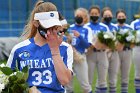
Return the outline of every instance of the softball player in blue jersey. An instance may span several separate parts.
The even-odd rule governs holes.
[[[87,60],[89,71],[88,69],[89,77],[89,82],[91,86],[92,84],[93,76],[94,70],[95,72],[95,67],[97,67],[97,71],[98,77],[96,88],[96,93],[106,93],[107,91],[107,80],[106,80],[108,69],[108,60],[107,55],[105,51],[106,50],[98,49],[94,48],[92,53],[88,54],[87,56]],[[85,25],[89,27],[92,29],[92,34],[94,35],[101,31],[109,31],[109,29],[105,24],[101,23],[98,22],[98,21],[100,14],[100,10],[98,6],[92,6],[89,10],[90,19],[91,21]]]
[[[120,64],[121,76],[121,93],[128,93],[128,88],[129,78],[129,74],[132,60],[131,55],[132,57],[132,50],[130,46],[129,47],[125,46],[124,47],[122,51],[119,51]],[[116,15],[118,23],[116,24],[118,27],[118,29],[123,31],[124,29],[124,31],[127,30],[132,30],[132,28],[127,24],[125,24],[126,18],[126,14],[124,10],[118,10],[116,13]]]
[[[113,50],[112,52],[110,49],[109,54],[111,54],[108,59],[109,61],[108,75],[109,81],[109,93],[116,93],[116,88],[117,78],[119,66],[119,58],[118,51]],[[118,31],[117,25],[116,27],[115,24],[111,23],[111,21],[113,17],[112,10],[108,7],[104,7],[106,8],[103,8],[102,12],[101,16],[102,14],[102,22],[108,26],[111,32]]]
[[[133,59],[135,66],[135,83],[136,93],[140,93],[140,56],[139,58],[140,54],[140,51],[139,53],[140,49],[140,45],[136,45],[133,50]],[[136,19],[136,20],[132,22],[130,26],[134,29],[132,30],[140,31],[140,19]]]
[[[82,57],[82,59],[76,60],[74,60],[73,67],[75,73],[78,80],[79,81],[84,93],[92,93],[92,89],[89,83],[88,76],[88,66],[87,64],[85,52],[86,48],[90,47],[92,38],[92,30],[91,32],[90,28],[84,26],[85,23],[87,23],[88,15],[88,11],[86,9],[82,8],[78,8],[75,12],[75,23],[71,25],[69,29],[68,30],[70,34],[73,33],[75,38],[72,38],[72,42],[73,42],[72,44],[73,46],[79,54],[80,55],[77,55]],[[71,86],[73,86],[72,82],[70,82],[72,83],[67,86],[67,93],[72,93],[73,89],[73,87]],[[77,56],[74,56],[74,59],[76,59],[75,57]]]
[[[26,36],[26,40],[16,45],[12,50],[10,56],[8,60],[7,65],[13,69],[17,66],[21,71],[24,66],[29,65],[29,76],[27,81],[30,87],[35,86],[36,86],[38,90],[42,93],[64,93],[64,85],[68,84],[71,79],[72,75],[72,71],[73,53],[72,47],[68,44],[64,42],[62,42],[62,37],[63,33],[60,37],[57,34],[61,25],[61,24],[59,20],[59,16],[55,5],[49,2],[38,1],[36,4],[35,8],[34,8],[30,17],[30,19],[25,29]]]

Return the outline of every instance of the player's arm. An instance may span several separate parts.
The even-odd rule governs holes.
[[[69,47],[67,51],[70,55],[67,54],[68,60],[67,58],[68,62],[67,60],[68,68],[67,67],[64,63],[61,57],[58,49],[54,49],[52,52],[52,56],[54,63],[54,65],[57,77],[59,81],[62,85],[65,85],[69,83],[72,77],[72,65],[73,59],[72,61],[73,57],[73,53],[72,50],[73,52],[72,48]]]
[[[52,29],[48,29],[50,30],[47,32],[46,40],[47,38],[47,43],[48,43],[51,50],[52,57],[53,59],[54,67],[56,74],[57,77],[59,81],[62,85],[65,85],[69,83],[72,77],[71,69],[70,71],[64,63],[61,57],[59,47],[62,42],[62,39],[63,35],[62,35],[58,37],[57,34],[56,30],[53,28]],[[67,52],[70,52],[71,54],[72,55],[67,55],[67,58],[73,58],[73,54],[72,49],[71,47],[68,47]],[[74,60],[70,60],[72,64],[73,61]]]
[[[78,38],[79,38],[80,42],[79,42],[83,47],[88,48],[90,45],[87,40],[82,37],[78,31],[74,30],[73,31],[74,35]],[[77,44],[78,44],[78,43],[77,42]]]

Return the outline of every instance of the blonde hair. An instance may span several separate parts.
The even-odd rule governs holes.
[[[27,25],[25,25],[24,30],[23,34],[22,32],[22,38],[23,36],[25,40],[26,39],[31,38],[35,36],[37,32],[37,27],[35,27],[33,23],[34,19],[35,12],[36,13],[42,12],[57,11],[57,9],[55,5],[50,2],[45,2],[41,0],[38,0],[35,5],[35,6],[30,15],[28,21]]]
[[[88,23],[89,21],[89,19],[88,10],[84,8],[79,8],[75,10],[75,15],[77,11],[82,11],[84,13],[85,17],[84,24]]]
[[[110,11],[112,14],[112,12],[111,8],[107,7],[104,7],[102,10],[101,15],[102,17],[101,22],[104,22],[104,20],[103,16],[105,11]]]

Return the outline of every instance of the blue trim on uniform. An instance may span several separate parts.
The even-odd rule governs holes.
[[[91,28],[93,34],[97,34],[98,32],[103,31],[105,32],[108,31],[109,28],[107,27],[108,26],[103,23],[98,22],[96,23],[90,22],[86,24],[87,26]]]
[[[80,39],[81,47],[82,45],[85,49],[86,48],[90,47],[90,43],[86,42],[88,41],[86,40],[80,35],[78,38]]]
[[[118,31],[117,25],[116,27],[115,24],[111,23],[108,23],[104,22],[104,24],[106,24],[111,32],[114,31]]]
[[[119,29],[126,30],[124,29],[130,30],[134,30],[129,26],[131,25],[126,24],[122,26],[120,26],[117,24],[118,29],[121,30]]]
[[[94,93],[92,91],[88,93]]]
[[[116,93],[116,87],[109,87],[109,93]]]
[[[103,88],[100,88],[96,87],[95,93],[107,93],[107,87]]]
[[[136,93],[140,93],[140,89],[136,89]]]
[[[98,88],[101,90],[107,90],[107,88]]]
[[[123,87],[127,87],[129,85],[126,83],[122,83],[121,86]]]
[[[134,81],[135,85],[135,89],[136,93],[140,93],[140,79],[135,79],[135,83]]]
[[[140,83],[140,79],[135,79],[135,81]]]

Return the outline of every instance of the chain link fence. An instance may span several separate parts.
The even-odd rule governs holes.
[[[24,26],[25,25],[29,15],[34,5],[37,0],[1,0],[0,7],[0,37],[15,37],[20,36],[23,30]],[[121,8],[125,10],[127,14],[127,23],[129,23],[134,19],[134,15],[139,13],[140,11],[140,0],[45,0],[43,1],[48,1],[54,3],[57,7],[59,12],[63,14],[70,24],[74,22],[74,10],[79,7],[83,7],[87,9],[88,9],[93,5],[99,5],[101,9],[105,7],[106,6],[110,7],[113,11],[114,17],[113,22],[116,22],[115,17],[115,12],[119,9]]]

